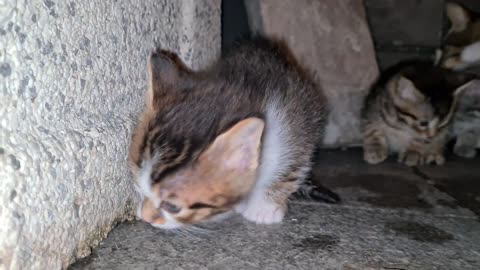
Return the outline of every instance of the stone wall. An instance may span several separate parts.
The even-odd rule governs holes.
[[[331,147],[355,145],[361,143],[360,120],[360,112],[364,97],[379,73],[376,61],[374,48],[366,18],[363,0],[324,0],[320,1],[302,0],[245,0],[251,28],[256,32],[283,39],[289,46],[302,65],[311,71],[316,79],[323,88],[328,99],[331,112],[329,116],[326,135],[323,142],[325,146]]]
[[[156,45],[179,52],[185,62],[194,68],[200,68],[215,59],[220,51],[220,0],[87,0],[83,1],[43,0],[16,1],[6,0],[0,6],[0,269],[64,269],[76,258],[84,256],[110,231],[112,225],[129,217],[131,202],[134,198],[126,161],[131,133],[138,115],[143,105],[146,86],[146,57]]]

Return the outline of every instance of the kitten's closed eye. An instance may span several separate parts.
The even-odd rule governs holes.
[[[410,118],[416,121],[417,119],[418,118],[414,115],[396,106],[395,107],[397,111],[401,116]]]
[[[174,214],[179,213],[181,211],[181,207],[174,204],[166,201],[162,201],[160,205],[160,209],[161,208],[169,213]]]
[[[211,205],[199,202],[200,203],[195,203],[193,204],[188,208],[193,209],[210,208],[216,208],[216,206]]]

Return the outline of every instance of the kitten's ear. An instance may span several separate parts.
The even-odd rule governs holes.
[[[417,101],[423,99],[424,97],[417,89],[411,80],[408,79],[403,76],[401,76],[398,80],[397,85],[397,89],[396,89],[398,96],[402,99],[409,101]]]
[[[160,104],[162,100],[176,91],[180,90],[183,82],[191,72],[175,53],[170,52],[163,50],[156,50],[150,54],[148,61],[149,87],[147,95],[147,106],[152,109],[153,109]]]
[[[449,2],[446,5],[446,14],[451,24],[451,28],[449,32],[449,33],[454,32],[459,32],[463,31],[467,28],[470,23],[471,20],[469,12],[463,7],[457,3]]]
[[[201,158],[206,158],[226,168],[245,171],[248,170],[256,170],[259,164],[261,140],[264,128],[264,120],[253,117],[240,121],[228,130],[217,137],[208,149],[202,154]]]

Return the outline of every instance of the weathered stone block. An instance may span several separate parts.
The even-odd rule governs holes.
[[[144,102],[144,93],[147,87],[146,57],[155,46],[177,51],[187,64],[194,68],[205,66],[220,54],[220,0],[173,0],[115,1],[111,0],[61,1],[50,0],[14,1],[7,0],[0,4],[0,149],[0,269],[65,269],[75,258],[85,256],[109,231],[114,223],[130,217],[131,201],[135,199],[126,162],[131,133]]]

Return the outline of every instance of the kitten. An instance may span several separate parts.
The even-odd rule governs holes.
[[[480,80],[475,80],[463,93],[458,102],[458,108],[453,117],[452,136],[456,138],[454,149],[454,153],[461,157],[470,158],[474,158],[476,155],[476,148],[480,148]]]
[[[368,163],[376,164],[385,160],[390,153],[398,153],[398,161],[410,166],[434,163],[440,165],[445,162],[443,151],[448,138],[448,127],[455,105],[456,99],[461,90],[461,86],[473,79],[471,75],[458,74],[446,69],[435,67],[429,62],[409,61],[397,65],[387,70],[370,92],[365,101],[362,113],[362,122],[364,138],[364,158]]]
[[[451,2],[446,3],[446,14],[450,24],[450,29],[446,36],[440,59],[440,65],[446,68],[457,70],[463,70],[473,66],[477,66],[480,65],[480,20],[478,16],[457,3]]]
[[[170,229],[200,222],[222,213],[233,210],[254,223],[268,224],[281,222],[286,212],[288,197],[301,186],[311,170],[314,148],[322,138],[325,115],[325,99],[321,92],[297,66],[282,44],[258,38],[254,41],[241,44],[210,68],[199,72],[194,72],[186,68],[176,55],[163,51],[154,52],[150,57],[148,67],[150,83],[147,96],[146,108],[133,137],[130,153],[130,163],[137,187],[144,199],[137,212],[140,218],[156,227]]]
[[[441,65],[446,68],[468,72],[478,72],[480,65],[480,17],[457,3],[449,2],[446,6],[446,13],[451,26],[446,38],[441,61]],[[476,156],[476,149],[480,144],[480,83],[476,81],[473,85],[468,87],[459,99],[459,103],[458,108],[454,115],[451,131],[451,137],[456,139],[454,147],[454,153],[461,157],[472,158]]]

